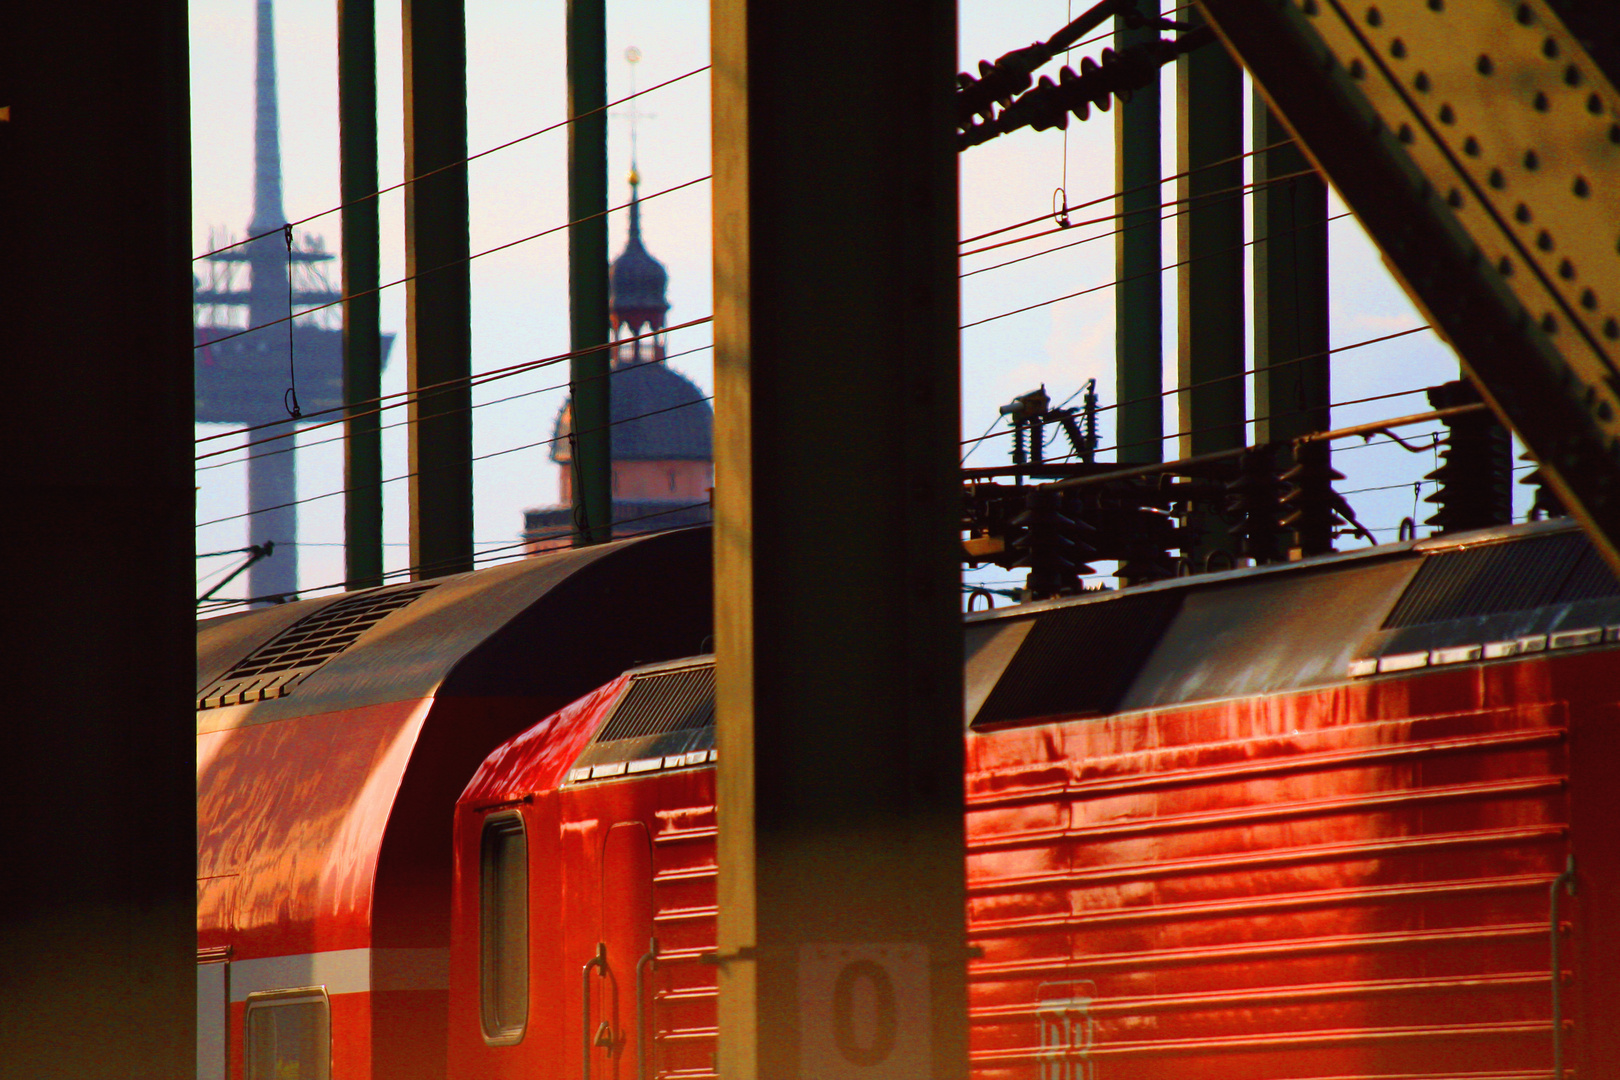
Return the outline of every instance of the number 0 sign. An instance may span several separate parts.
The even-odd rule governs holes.
[[[930,1017],[927,949],[914,944],[815,944],[802,946],[799,965],[801,1080],[917,1080],[930,1074]]]

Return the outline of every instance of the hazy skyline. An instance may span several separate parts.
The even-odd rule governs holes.
[[[253,0],[200,0],[192,5],[194,245],[202,253],[212,228],[242,233],[251,211]],[[1104,405],[1113,402],[1113,293],[1107,289],[963,331],[963,437],[980,435],[1003,402],[1044,382],[1058,401],[1095,376]],[[474,153],[564,119],[563,2],[536,4],[493,3],[468,7],[469,149]],[[276,0],[285,209],[294,220],[338,205],[335,5],[328,0]],[[564,352],[567,347],[566,238],[559,232],[472,262],[474,372]],[[556,501],[555,468],[544,445],[504,452],[546,439],[566,391],[554,390],[476,409],[473,453],[492,456],[475,464],[475,539],[484,547],[516,543],[524,508]],[[558,129],[471,164],[471,247],[474,253],[566,222],[566,133]],[[962,155],[961,235],[969,236],[1047,212],[1065,171],[1063,133],[1022,131]],[[610,99],[628,93],[631,75],[623,50],[640,47],[635,83],[643,89],[708,63],[707,4],[626,0],[609,7]],[[639,163],[644,197],[709,173],[709,81],[706,71],[639,99]],[[1349,217],[1332,223],[1332,342],[1337,347],[1422,323]],[[710,186],[703,182],[644,204],[646,247],[669,268],[672,325],[710,314],[709,238]],[[1113,240],[1103,238],[963,280],[964,324],[1112,280]],[[1335,402],[1454,379],[1455,359],[1432,333],[1424,333],[1345,354],[1334,363]],[[960,68],[1053,34],[1070,16],[1067,4],[1003,5],[980,2],[960,8]],[[1406,489],[1350,496],[1364,523],[1389,528],[1412,511],[1410,483],[1435,466],[1393,447],[1341,452],[1342,490],[1401,483]],[[378,16],[380,177],[384,187],[402,179],[399,10],[382,7]],[[1113,192],[1112,117],[1094,114],[1089,122],[1072,124],[1067,139],[1067,185],[1070,204]],[[306,590],[342,581],[342,497],[300,505],[301,585]],[[300,499],[341,489],[342,451],[329,429],[302,437],[298,463]],[[244,512],[244,469],[236,464],[199,473],[198,521]],[[384,282],[403,276],[402,197],[398,191],[382,198]],[[383,292],[383,329],[398,333],[384,393],[405,389],[404,289]],[[406,485],[386,485],[387,567],[406,566]],[[475,389],[475,401],[488,402],[567,381],[565,364]],[[1333,410],[1336,426],[1424,410],[1427,402],[1418,395]],[[625,201],[629,146],[626,116],[610,124],[611,205]],[[201,552],[241,546],[246,525],[238,519],[199,530]],[[712,386],[710,353],[698,352],[671,361],[707,392]],[[1174,271],[1166,273],[1166,385],[1174,384]],[[405,431],[385,431],[385,478],[405,474]],[[1165,174],[1174,173],[1172,72],[1165,71]],[[672,355],[710,343],[707,326],[671,335]],[[340,247],[335,213],[298,228]],[[1018,255],[1106,231],[1105,226],[1025,244]],[[627,215],[618,213],[610,224],[610,252],[622,247]],[[1004,460],[1005,448],[993,443],[974,454],[974,465]],[[231,564],[223,559],[198,562],[199,580]],[[1174,253],[1174,219],[1165,225],[1167,264]],[[977,577],[1000,581],[1018,576],[992,568]],[[979,256],[965,271],[1002,260]],[[1096,56],[1107,40],[1076,52]]]

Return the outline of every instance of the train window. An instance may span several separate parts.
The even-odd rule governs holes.
[[[528,980],[527,947],[527,900],[528,882],[526,840],[521,816],[515,812],[490,817],[485,823],[481,845],[480,908],[482,1022],[486,1041],[493,1044],[511,1044],[521,1041],[526,1021]]]
[[[330,1080],[329,1003],[323,987],[249,994],[246,1004],[245,1080]]]

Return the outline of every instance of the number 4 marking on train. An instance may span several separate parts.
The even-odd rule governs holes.
[[[916,1080],[929,1074],[931,1054],[928,952],[915,943],[892,944],[809,944],[801,947],[799,970],[801,1080]]]

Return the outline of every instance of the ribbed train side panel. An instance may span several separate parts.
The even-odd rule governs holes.
[[[1305,1078],[1545,1075],[1550,1063],[1549,885],[1563,869],[1567,850],[1567,709],[1538,692],[1538,679],[1519,679],[1503,702],[1478,670],[1016,731],[970,740],[970,933],[985,955],[972,969],[975,1071],[979,1078],[1301,1080]]]

